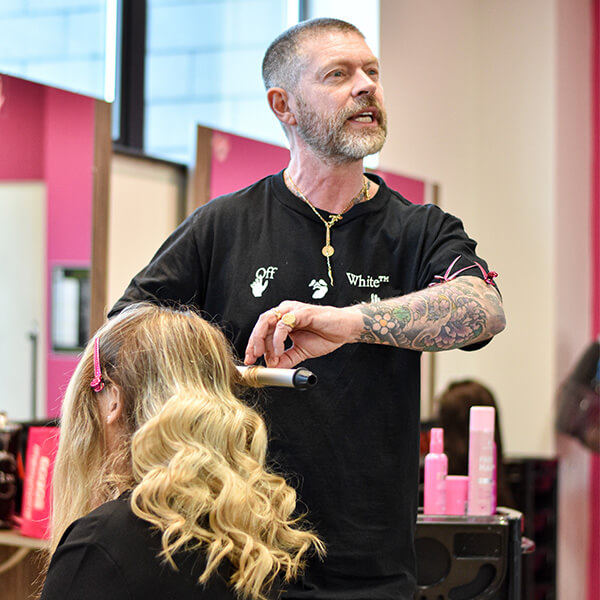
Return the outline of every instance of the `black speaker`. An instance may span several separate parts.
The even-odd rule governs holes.
[[[557,596],[556,578],[557,566],[557,548],[558,514],[557,493],[558,461],[554,459],[524,458],[512,458],[505,461],[507,477],[514,500],[514,508],[523,513],[524,521],[523,535],[535,542],[535,553],[523,556],[523,566],[521,580],[521,592],[523,600],[555,600]]]
[[[417,585],[415,600],[520,600],[521,546],[521,532],[522,514],[514,510],[499,508],[496,515],[488,517],[466,517],[419,515],[416,529]]]

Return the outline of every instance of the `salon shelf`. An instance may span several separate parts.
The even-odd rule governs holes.
[[[49,546],[49,541],[23,536],[16,530],[0,530],[0,587],[2,600],[24,600],[32,598],[39,590],[39,586],[41,582],[40,575],[43,568],[45,551]]]
[[[49,547],[49,541],[45,540],[24,536],[19,533],[18,530],[0,530],[0,545],[5,546],[9,546],[23,548],[28,548],[34,550],[42,550]]]

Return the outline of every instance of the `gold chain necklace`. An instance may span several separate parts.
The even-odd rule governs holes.
[[[343,218],[343,214],[347,212],[352,206],[368,198],[370,183],[369,179],[363,176],[363,184],[361,190],[358,195],[351,199],[350,201],[342,211],[334,215],[331,215],[328,221],[323,218],[316,208],[298,188],[293,181],[286,168],[284,173],[284,177],[289,183],[293,193],[304,201],[313,211],[326,227],[326,231],[325,244],[321,250],[326,259],[327,263],[328,275],[332,286],[334,285],[330,259],[330,257],[334,254],[335,250],[331,243],[331,227]]]

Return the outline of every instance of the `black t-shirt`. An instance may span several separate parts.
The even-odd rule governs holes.
[[[198,600],[235,600],[236,597],[220,574],[213,574],[206,586],[196,583],[205,568],[205,558],[201,552],[179,553],[175,558],[178,570],[167,564],[158,556],[161,551],[160,534],[147,522],[136,517],[130,508],[129,495],[125,494],[117,500],[105,504],[72,524],[64,534],[52,559],[40,600],[147,600],[151,599]]]
[[[476,243],[465,234],[460,220],[431,205],[414,205],[372,175],[381,188],[371,200],[355,206],[330,230],[335,253],[331,258],[334,286],[329,281],[326,261],[320,250],[325,242],[325,226],[305,203],[290,193],[280,173],[261,180],[244,190],[214,200],[194,212],[165,242],[152,260],[133,280],[110,314],[135,301],[148,300],[166,304],[174,302],[197,305],[228,334],[240,357],[259,314],[286,300],[341,306],[404,295],[440,281],[456,258],[450,274],[469,266],[462,274],[481,277],[488,265],[475,254]],[[277,388],[266,389],[258,402],[270,429],[270,456],[277,469],[283,472],[298,491],[301,506],[327,545],[327,559],[311,563],[304,577],[291,587],[285,598],[359,600],[412,599],[415,580],[414,533],[417,509],[420,382],[420,353],[381,345],[349,344],[326,356],[302,363],[319,377],[317,386],[303,392]]]

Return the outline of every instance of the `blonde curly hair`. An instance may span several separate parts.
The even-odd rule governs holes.
[[[130,489],[132,512],[162,531],[162,558],[175,567],[173,556],[179,550],[198,550],[206,554],[206,568],[198,581],[204,584],[225,558],[234,566],[230,584],[241,598],[263,599],[277,577],[288,582],[301,572],[307,552],[325,553],[319,538],[292,516],[296,507],[296,494],[283,478],[266,468],[267,432],[261,416],[236,396],[242,384],[229,345],[221,332],[193,311],[172,309],[148,304],[135,304],[104,324],[89,343],[68,386],[62,409],[61,435],[53,478],[54,494],[51,546],[53,551],[69,524],[103,503]],[[108,448],[98,406],[98,394],[89,385],[94,376],[94,341],[97,337],[101,369],[106,388],[117,385],[121,394],[126,432],[117,450]]]

